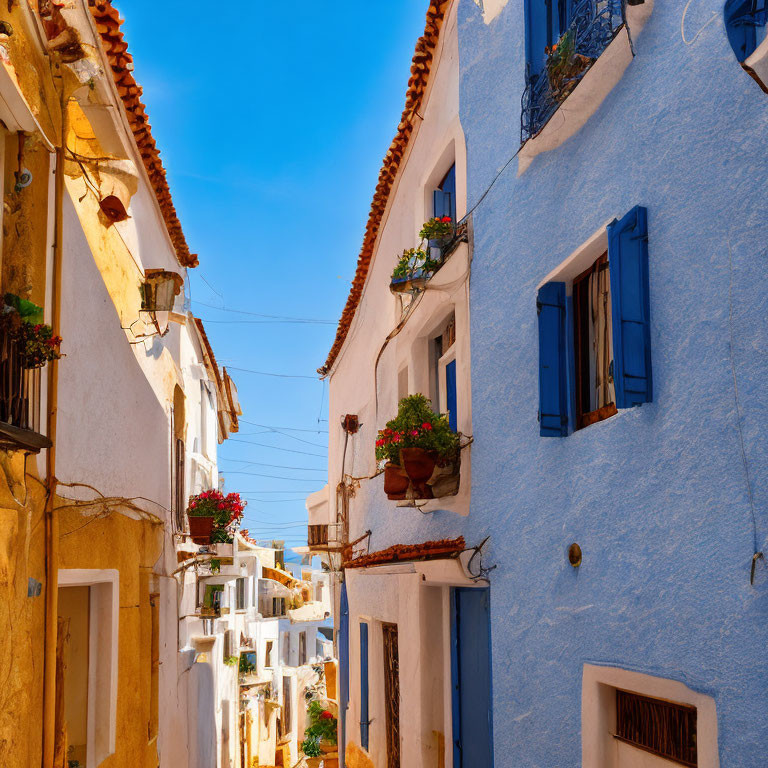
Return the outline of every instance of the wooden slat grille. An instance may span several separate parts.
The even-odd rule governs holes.
[[[396,624],[383,624],[383,635],[385,686],[387,762],[386,768],[400,768],[400,736],[399,705],[400,697],[399,674],[398,629]]]
[[[694,768],[698,765],[697,756],[697,710],[693,707],[651,698],[620,690],[616,690],[617,731],[615,737],[620,740],[644,750],[682,765]]]
[[[308,546],[327,545],[329,537],[328,532],[329,526],[326,524],[308,525]]]

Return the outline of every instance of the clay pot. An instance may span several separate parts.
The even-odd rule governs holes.
[[[406,493],[410,483],[409,479],[402,467],[391,463],[386,463],[384,470],[384,489],[389,499],[396,500],[401,500],[406,498]]]
[[[190,534],[193,542],[197,544],[204,545],[210,543],[214,525],[214,517],[188,516]]]
[[[436,458],[433,454],[428,452],[421,448],[415,447],[401,449],[401,460],[402,466],[410,480],[415,484],[425,483],[431,477],[436,465]]]

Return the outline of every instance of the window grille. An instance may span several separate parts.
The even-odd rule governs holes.
[[[651,698],[620,690],[616,690],[617,731],[614,738],[679,764],[693,768],[697,767],[697,708],[676,703]]]
[[[400,768],[400,733],[399,710],[400,696],[399,671],[398,630],[397,624],[382,624],[383,638],[385,687],[386,715],[386,733],[387,755],[386,768]]]

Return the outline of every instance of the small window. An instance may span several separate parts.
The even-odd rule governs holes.
[[[282,663],[286,666],[290,666],[290,634],[286,632],[283,634],[282,641]]]
[[[246,608],[246,582],[245,578],[238,578],[236,581],[236,591],[235,602],[236,610],[242,610]]]
[[[299,632],[299,647],[298,662],[298,666],[304,666],[307,662],[307,642],[306,631]]]
[[[267,640],[265,646],[265,653],[264,668],[272,668],[273,666],[274,640]]]
[[[456,222],[456,168],[454,163],[449,170],[433,193],[433,216],[439,218],[447,216]]]
[[[456,372],[456,354],[455,350],[456,332],[455,315],[451,314],[437,336],[433,337],[431,345],[432,371],[431,375],[433,391],[433,408],[448,416],[451,429],[458,431],[457,393]]]
[[[609,417],[617,413],[612,375],[611,303],[608,256],[606,252],[590,267],[573,280],[574,345],[576,420],[575,428],[579,429]]]
[[[695,707],[647,697],[617,689],[616,694],[616,739],[676,763],[694,768],[698,765],[697,746],[697,711]]]
[[[285,598],[272,598],[272,616],[281,616],[285,615]]]
[[[293,697],[292,684],[291,676],[283,676],[283,710],[281,720],[281,735],[284,737],[292,732]]]

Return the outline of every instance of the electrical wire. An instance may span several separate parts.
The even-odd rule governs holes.
[[[275,320],[310,323],[335,325],[335,322],[309,318],[302,318],[287,316],[271,315],[223,307],[207,304],[203,302],[195,301],[198,305],[221,311]],[[224,297],[218,294],[223,299]]]
[[[314,381],[317,380],[317,376],[301,375],[296,375],[284,374],[260,371],[232,366],[227,366],[228,370],[232,370],[265,376],[281,378],[310,379]]]
[[[324,458],[326,458],[326,455],[312,453],[295,449],[288,449],[272,445],[259,443],[251,441],[230,437],[227,438],[228,442],[237,442],[281,451]],[[317,446],[321,448],[326,446]]]
[[[285,427],[277,427],[269,425],[265,425],[243,419],[239,419],[239,423],[244,423],[255,426],[262,427],[268,430],[283,430],[304,432],[321,433],[327,434],[327,430],[295,428]]]
[[[254,461],[250,462],[247,462],[245,466],[260,466],[293,470],[301,470],[325,472],[327,468],[322,468],[300,467],[284,465],[276,465]],[[229,474],[238,474],[243,473],[238,470],[223,470]],[[249,472],[244,474],[250,474]]]

